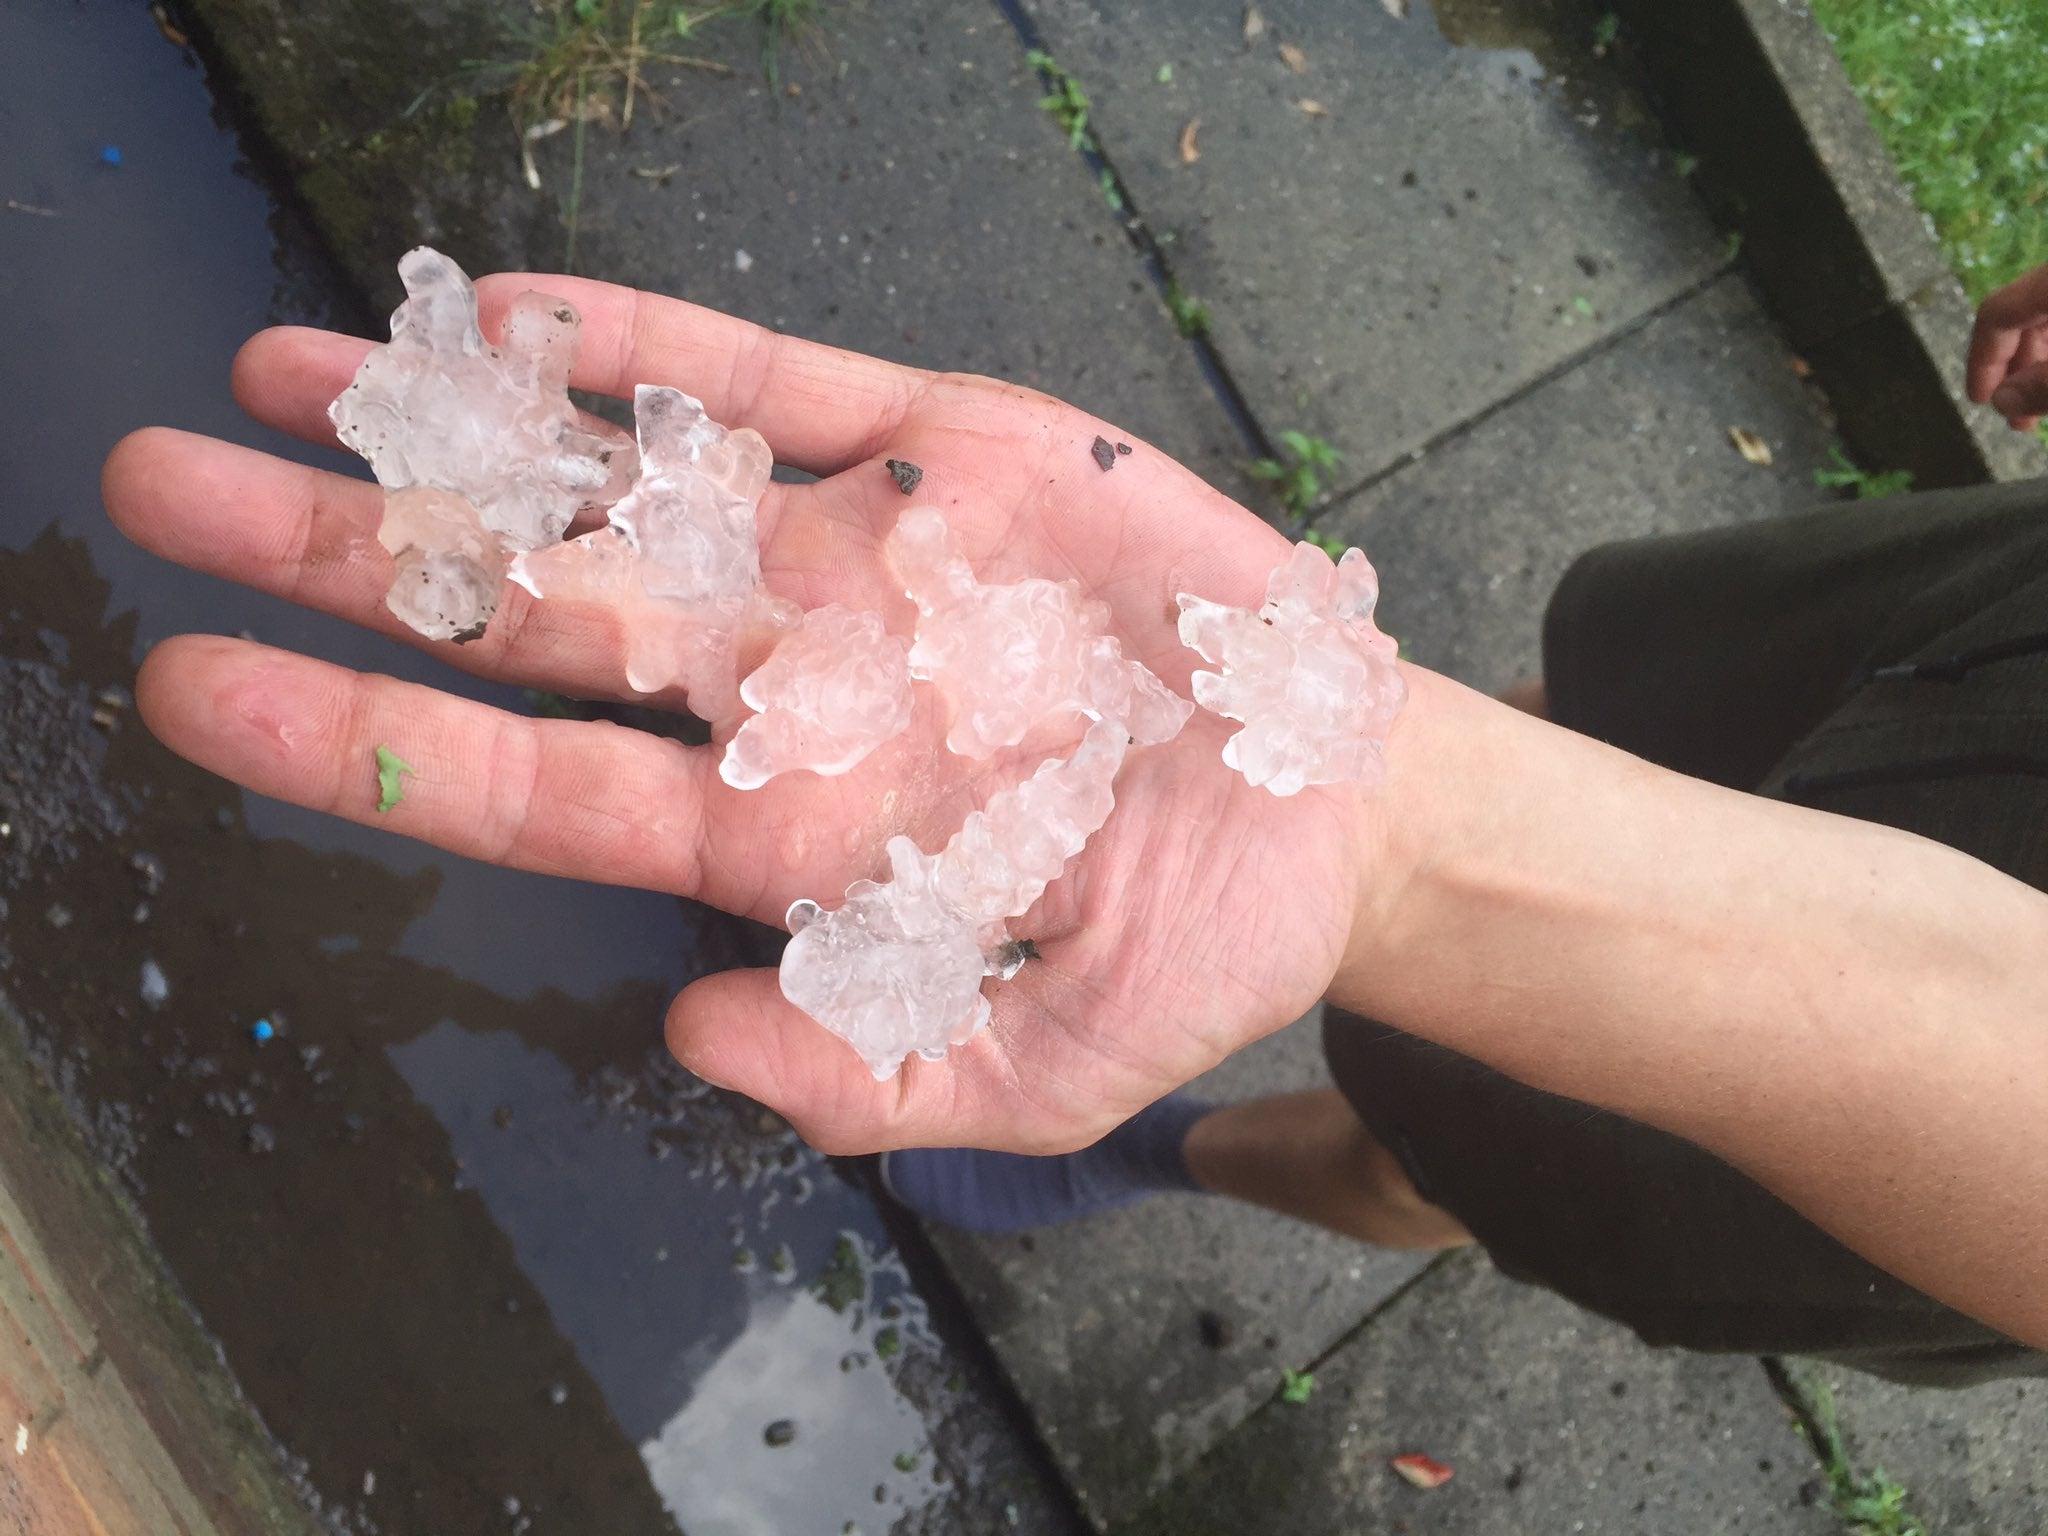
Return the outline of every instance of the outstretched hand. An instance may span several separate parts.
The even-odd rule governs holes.
[[[1989,403],[2016,429],[2033,431],[2048,414],[2048,265],[2042,266],[1989,295],[1979,309],[1970,347],[1966,380],[1969,399],[1980,404]]]
[[[992,991],[991,1027],[937,1064],[915,1059],[878,1084],[849,1047],[786,1003],[772,970],[730,972],[693,983],[670,1007],[667,1038],[686,1067],[773,1106],[828,1152],[960,1143],[1041,1152],[1076,1147],[1304,1010],[1332,984],[1367,905],[1382,902],[1385,831],[1372,797],[1337,787],[1278,801],[1220,763],[1229,723],[1199,711],[1173,744],[1134,751],[1117,783],[1117,811],[1036,909],[1011,925],[1042,954]],[[880,874],[884,841],[897,832],[935,849],[971,808],[1049,753],[974,764],[945,750],[938,698],[922,688],[913,728],[840,779],[791,773],[756,791],[734,791],[717,776],[718,753],[606,724],[537,719],[240,640],[186,635],[150,655],[137,688],[145,720],[170,748],[250,789],[514,867],[670,892],[775,924],[799,896],[835,904],[849,881]],[[1172,597],[1183,590],[1250,607],[1287,546],[1279,533],[1143,444],[1103,473],[1088,448],[1116,429],[1039,393],[982,378],[927,373],[784,337],[678,301],[569,277],[498,277],[479,283],[487,334],[527,287],[572,300],[585,319],[576,386],[625,398],[638,383],[670,384],[700,397],[715,420],[760,430],[779,460],[820,477],[813,485],[771,484],[760,511],[764,580],[781,597],[879,610],[906,633],[912,612],[883,565],[880,544],[903,507],[940,507],[983,581],[1070,577],[1109,606],[1124,649],[1185,694],[1196,657],[1177,642]],[[585,698],[629,698],[615,616],[509,589],[486,636],[467,646],[422,641],[384,608],[391,563],[375,540],[382,495],[372,483],[163,428],[121,442],[105,468],[106,504],[128,535],[161,555],[422,645],[478,675]],[[235,363],[236,398],[259,421],[332,445],[326,410],[370,345],[326,332],[282,328],[255,336]],[[385,744],[413,767],[401,806],[380,817],[374,752]],[[881,461],[893,456],[924,467],[916,502],[906,501]]]

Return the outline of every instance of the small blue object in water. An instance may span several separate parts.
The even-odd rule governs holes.
[[[274,1026],[268,1019],[264,1018],[256,1021],[251,1028],[250,1032],[253,1039],[259,1043],[267,1041],[273,1038],[276,1032]]]
[[[109,144],[103,147],[99,153],[99,158],[102,163],[108,166],[119,166],[123,159],[122,151],[118,146]]]

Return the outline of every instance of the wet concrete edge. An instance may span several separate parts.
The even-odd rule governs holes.
[[[231,1379],[139,1222],[112,1184],[27,1051],[24,1023],[5,992],[0,992],[0,1178],[29,1221],[67,1305],[86,1320],[106,1361],[115,1366],[141,1412],[144,1433],[157,1442],[222,1536],[313,1536],[320,1529],[291,1485],[281,1453]],[[117,1445],[94,1447],[118,1482],[130,1457]]]
[[[1961,394],[1961,373],[1974,309],[1939,251],[1820,25],[1800,0],[1612,0],[1622,23],[1620,37],[1647,79],[1674,143],[1698,156],[1701,190],[1726,223],[1742,235],[1742,253],[1767,304],[1830,398],[1851,453],[1870,468],[1910,468],[1920,488],[2024,479],[2048,474],[2048,453]]]

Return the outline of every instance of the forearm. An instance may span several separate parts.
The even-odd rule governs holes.
[[[1600,1105],[1688,1137],[1737,1165],[1874,1262],[2014,1336],[2048,1348],[2048,898],[1955,851],[1898,831],[1735,793],[1660,770],[1423,673],[1390,750],[1385,867],[1369,894],[1333,1000],[1469,1054],[1537,1087]]]

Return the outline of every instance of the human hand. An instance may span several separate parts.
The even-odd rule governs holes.
[[[1048,1153],[1088,1143],[1129,1114],[1306,1010],[1331,985],[1368,905],[1384,901],[1387,841],[1375,798],[1340,786],[1278,801],[1220,763],[1220,743],[1235,725],[1199,711],[1175,742],[1133,752],[1118,782],[1116,812],[1036,909],[1012,924],[1043,956],[992,990],[992,1025],[937,1064],[914,1059],[878,1084],[849,1047],[784,1001],[773,970],[735,971],[693,983],[669,1009],[668,1041],[686,1067],[773,1106],[827,1152],[960,1143]],[[1051,754],[1042,749],[978,764],[947,752],[936,698],[923,689],[911,730],[838,779],[797,773],[744,793],[720,781],[717,747],[691,747],[607,724],[535,719],[240,640],[189,635],[165,642],[144,663],[137,699],[150,728],[175,751],[256,791],[513,867],[670,892],[776,924],[799,896],[835,905],[850,880],[880,873],[883,843],[898,832],[934,849],[971,808]],[[1172,596],[1180,590],[1251,606],[1288,545],[1280,535],[1163,455],[1142,446],[1103,474],[1088,446],[1116,429],[1036,392],[982,378],[924,373],[788,338],[670,299],[572,278],[502,276],[479,283],[487,332],[527,287],[570,299],[585,317],[578,387],[624,397],[639,383],[672,384],[702,398],[714,419],[762,431],[779,459],[822,477],[815,485],[771,485],[760,510],[764,580],[781,597],[879,610],[907,633],[912,611],[881,561],[881,541],[905,506],[938,505],[983,580],[1070,576],[1107,605],[1124,648],[1185,694],[1196,657],[1177,643]],[[148,428],[119,444],[104,470],[105,500],[122,529],[156,553],[430,648],[456,667],[508,682],[590,698],[629,698],[615,616],[509,588],[486,636],[464,647],[423,641],[384,608],[390,559],[374,541],[382,497],[373,484],[184,433]],[[370,343],[322,332],[282,328],[257,335],[236,360],[235,395],[255,418],[319,443],[334,442],[324,408],[348,382]],[[380,817],[373,754],[384,743],[414,767],[401,806]],[[886,455],[924,466],[918,497],[906,501],[881,462]]]
[[[2048,413],[2048,265],[2043,265],[1988,296],[1979,309],[1972,336],[1967,367],[1967,393],[1972,402],[1991,404],[2015,429],[2032,431]]]

